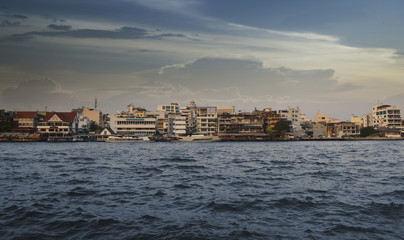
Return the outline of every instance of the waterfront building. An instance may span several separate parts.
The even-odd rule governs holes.
[[[357,124],[359,126],[363,126],[363,118],[361,117],[355,116],[353,113],[350,118],[350,122]]]
[[[377,127],[387,127],[391,128],[400,127],[402,124],[401,109],[400,107],[394,107],[390,105],[386,105],[382,104],[383,105],[374,105],[372,108],[371,114],[372,126]]]
[[[224,114],[218,116],[218,135],[222,134],[237,133],[241,134],[248,133],[265,133],[265,127],[266,119],[265,115],[249,113],[245,113],[235,114],[224,113]]]
[[[350,122],[339,122],[341,123],[337,123],[333,126],[335,126],[335,132],[337,137],[359,137],[360,135],[360,125],[356,124],[358,123]]]
[[[316,138],[326,137],[328,136],[327,127],[324,122],[320,122],[316,123],[313,127],[313,137]]]
[[[373,126],[373,125],[372,115],[370,114],[365,114],[364,116],[363,114],[362,120],[363,118],[362,126],[364,127],[368,127]]]
[[[113,131],[120,135],[124,135],[145,136],[150,136],[155,135],[156,131],[157,123],[157,118],[136,118],[135,116],[127,115],[126,116],[122,115],[114,115],[110,117],[110,126]]]
[[[318,123],[322,122],[326,123],[330,121],[329,120],[328,114],[324,114],[316,113],[314,116],[313,121],[314,123]]]
[[[263,126],[265,131],[269,131],[273,129],[274,128],[276,123],[281,120],[281,116],[275,111],[274,111],[270,108],[264,108],[262,111],[258,110],[255,109],[252,113],[252,114],[265,116],[264,117],[264,126]]]
[[[173,119],[163,118],[157,118],[157,133],[160,135],[165,136],[169,136],[173,131],[172,126],[173,128]]]
[[[307,136],[307,135],[301,126],[302,122],[301,123],[302,118],[305,122],[305,116],[300,113],[300,111],[299,107],[295,107],[297,108],[289,108],[286,110],[280,110],[278,111],[281,118],[282,119],[291,122],[292,131],[294,136],[297,137],[303,137]]]
[[[14,116],[13,119],[14,124],[13,129],[13,131],[24,131],[29,132],[36,131],[37,127],[37,124],[39,120],[39,116],[37,112],[35,111],[17,111]]]
[[[96,125],[102,126],[103,121],[102,120],[102,112],[99,110],[93,109],[86,107],[81,107],[83,108],[72,109],[72,111],[74,111],[79,112],[82,118],[88,118],[90,122],[91,121],[95,122]]]
[[[279,110],[278,112],[280,115],[281,119],[289,121],[294,125],[299,125],[300,123],[300,111],[299,107],[295,108],[289,108],[285,110]]]
[[[217,134],[217,109],[218,108],[209,106],[207,107],[197,107],[196,110],[196,134],[200,134],[212,136]]]
[[[168,115],[168,119],[172,119],[173,120],[169,122],[172,124],[170,135],[181,136],[183,136],[187,134],[187,116],[180,113],[169,113]]]
[[[78,116],[77,112],[47,112],[45,116],[43,121],[38,122],[37,126],[38,132],[42,134],[42,135],[55,136],[67,135],[76,134],[78,131]]]
[[[183,116],[185,117],[186,125],[186,133],[189,135],[195,132],[196,132],[196,122],[195,111],[190,109],[188,108],[190,107],[184,107],[182,108],[181,109],[181,116]]]
[[[152,136],[156,134],[157,124],[157,117],[145,116],[146,109],[142,108],[136,108],[132,105],[128,105],[127,111],[119,111],[114,115],[110,116],[110,120],[109,125],[114,132],[119,135],[145,136]]]

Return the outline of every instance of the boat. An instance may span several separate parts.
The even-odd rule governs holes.
[[[218,136],[214,136],[196,135],[192,135],[188,136],[184,136],[178,137],[178,142],[214,142],[221,141],[221,140]]]
[[[127,137],[111,136],[104,140],[106,142],[145,142],[150,141],[149,138],[145,137],[146,138],[132,137]]]

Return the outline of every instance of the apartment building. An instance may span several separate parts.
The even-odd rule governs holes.
[[[386,105],[382,104],[383,105],[374,105],[372,108],[371,114],[372,126],[377,127],[387,127],[391,128],[400,127],[402,124],[401,109],[400,107],[394,107],[390,105]]]

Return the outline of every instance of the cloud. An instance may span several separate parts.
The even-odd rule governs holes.
[[[354,90],[360,87],[353,84],[339,84],[335,77],[335,71],[331,69],[298,70],[284,67],[274,68],[264,68],[262,62],[258,60],[211,58],[202,58],[191,63],[171,65],[162,67],[159,72],[160,78],[167,82],[179,83],[192,89],[219,88],[226,88],[230,86],[237,87],[240,91],[242,95],[267,95],[268,92],[277,97],[286,95],[293,96],[309,96],[313,94],[325,94]]]
[[[27,80],[22,82],[15,87],[10,87],[4,90],[2,94],[2,101],[6,104],[8,108],[28,109],[41,109],[45,106],[56,109],[67,109],[65,108],[72,104],[77,104],[77,102],[73,96],[69,92],[63,91],[59,83],[55,81],[48,79],[35,79],[33,80]]]
[[[3,20],[4,21],[0,22],[0,27],[15,27],[20,25],[22,23],[20,22],[15,21]]]
[[[8,17],[11,18],[20,19],[24,19],[22,20],[28,19],[28,16],[17,14],[13,14],[9,15],[5,15]]]
[[[49,24],[47,27],[50,29],[61,31],[70,31],[72,27],[69,25],[63,25]]]
[[[16,41],[29,40],[34,36],[57,37],[89,38],[108,39],[123,39],[127,40],[132,39],[156,39],[160,40],[164,38],[176,37],[177,38],[186,38],[186,35],[182,34],[166,33],[158,34],[154,34],[145,29],[135,27],[131,27],[125,26],[118,29],[112,30],[86,29],[70,30],[71,26],[65,25],[59,25],[51,24],[47,27],[56,30],[61,30],[59,31],[35,31],[19,34],[14,34],[5,38],[4,40],[12,41]]]

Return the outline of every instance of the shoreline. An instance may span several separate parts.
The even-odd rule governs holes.
[[[236,139],[229,140],[229,139],[217,141],[193,141],[195,142],[285,142],[308,141],[397,141],[404,140],[403,136],[399,138],[377,137],[366,137],[352,138],[347,137],[345,138],[310,138],[288,139],[276,139],[268,140],[270,139],[260,140],[234,140]],[[52,139],[51,141],[47,140],[38,139],[22,138],[0,138],[0,143],[5,142],[47,142],[51,143],[60,142],[79,143],[86,142],[107,142],[102,140],[72,140],[75,138],[70,138]],[[142,142],[149,143],[161,142],[182,143],[186,143],[188,142],[172,141],[144,141]]]

